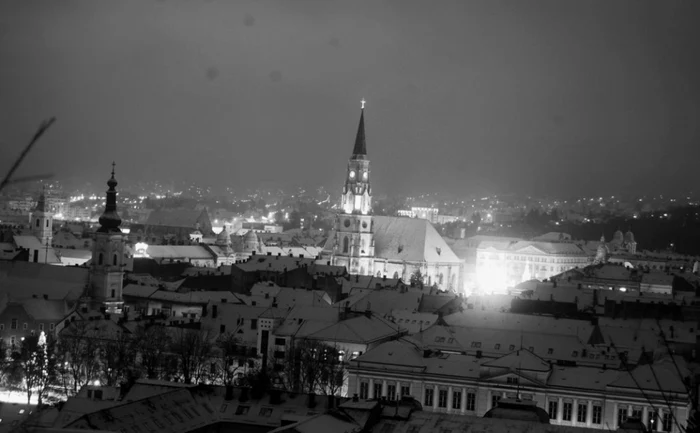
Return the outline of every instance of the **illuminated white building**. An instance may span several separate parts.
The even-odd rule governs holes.
[[[506,293],[508,289],[522,282],[533,279],[542,280],[574,268],[582,268],[591,263],[592,257],[580,246],[574,243],[523,241],[485,241],[480,243],[477,249],[476,267],[477,290],[482,293]]]

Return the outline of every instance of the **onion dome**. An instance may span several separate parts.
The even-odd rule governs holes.
[[[613,237],[613,242],[616,243],[622,243],[624,238],[624,235],[622,231],[618,229],[614,234]]]
[[[633,232],[630,230],[628,230],[625,234],[624,239],[626,243],[631,243],[635,242],[635,238]]]
[[[231,235],[229,231],[228,233],[227,227],[225,224],[224,227],[222,231],[217,235],[216,244],[219,245],[229,245],[231,242]]]
[[[116,199],[117,193],[115,188],[119,184],[116,180],[114,170],[115,164],[113,161],[111,177],[108,181],[107,184],[109,188],[106,193],[106,202],[105,209],[99,220],[100,227],[96,232],[105,233],[121,233],[119,227],[121,224],[121,219],[117,212]]]

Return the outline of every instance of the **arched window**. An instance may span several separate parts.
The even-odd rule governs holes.
[[[40,221],[38,218],[36,221],[36,226],[37,228],[40,227]]]
[[[381,278],[382,274],[381,276],[381,271],[378,271],[376,275],[377,278]]]
[[[49,225],[49,221],[47,218],[46,222],[46,226],[48,229]]]
[[[398,272],[395,272],[393,276],[393,279],[398,279],[399,277],[399,276]]]
[[[443,283],[443,273],[440,273],[439,276],[439,284],[442,285]]]
[[[98,265],[102,265],[103,263],[103,255],[101,252],[98,257]]]
[[[117,266],[118,261],[118,257],[117,254],[114,254],[113,257],[113,266]]]
[[[349,241],[348,237],[344,237],[343,244],[343,253],[347,253],[349,249]]]

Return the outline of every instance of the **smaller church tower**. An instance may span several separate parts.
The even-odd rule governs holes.
[[[31,215],[31,231],[33,235],[37,237],[43,246],[50,247],[51,245],[53,234],[52,229],[53,219],[53,215],[46,206],[46,191],[45,186],[38,200],[37,205]]]
[[[122,294],[125,259],[125,237],[120,228],[121,220],[117,212],[116,199],[117,193],[115,189],[118,183],[115,178],[114,169],[115,164],[113,162],[111,177],[107,183],[109,188],[106,193],[106,202],[105,209],[99,220],[100,226],[96,232],[93,246],[90,276],[89,296],[92,302],[98,304],[110,313],[120,313],[123,303]]]
[[[341,211],[336,218],[333,257],[333,265],[345,266],[349,273],[353,274],[372,275],[374,266],[374,242],[371,199],[371,189],[369,163],[366,146],[364,118],[364,101],[362,101],[362,110],[352,155],[349,161],[340,203]]]

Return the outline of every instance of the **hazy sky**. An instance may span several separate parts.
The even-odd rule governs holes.
[[[19,174],[54,172],[58,177],[101,182],[106,180],[112,159],[117,161],[121,185],[139,180],[180,179],[237,187],[255,186],[261,182],[336,186],[340,189],[359,118],[360,98],[366,98],[367,143],[375,192],[479,191],[548,194],[669,191],[693,189],[700,157],[700,1],[587,0],[439,1],[322,0],[58,1],[5,0],[0,3],[0,168],[4,172],[44,118],[58,118]]]

